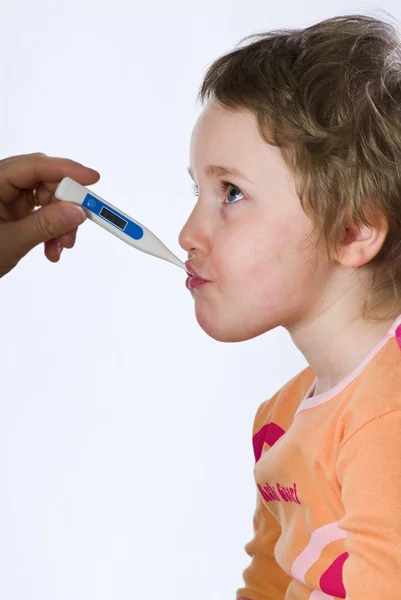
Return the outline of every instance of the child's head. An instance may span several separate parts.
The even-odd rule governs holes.
[[[401,44],[398,32],[392,25],[366,16],[346,16],[327,20],[305,29],[256,34],[252,42],[220,58],[209,67],[200,90],[200,98],[206,105],[195,126],[191,139],[190,160],[191,173],[199,192],[198,201],[180,235],[180,243],[192,258],[191,262],[200,275],[211,282],[193,291],[197,320],[209,335],[223,341],[238,341],[251,338],[282,324],[289,329],[347,299],[350,311],[360,310],[365,318],[387,318],[400,312],[401,300]],[[236,169],[241,175],[225,174],[217,169],[207,170],[212,165]],[[223,182],[232,184],[226,190]]]

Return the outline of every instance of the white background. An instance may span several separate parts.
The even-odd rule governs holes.
[[[242,547],[251,537],[255,495],[251,438],[253,417],[259,404],[306,365],[283,328],[242,344],[220,344],[209,338],[197,325],[183,270],[130,248],[89,221],[81,228],[75,250],[65,250],[58,265],[47,263],[40,246],[0,283],[0,597],[9,600],[109,600],[113,599],[218,600],[233,598],[249,560]],[[80,1],[2,0],[0,7],[0,157],[36,151],[72,158],[99,170],[102,177],[93,190],[147,226],[184,260],[176,238],[195,202],[187,170],[191,130],[201,110],[195,98],[207,65],[252,32],[284,27],[301,27],[334,15],[357,12],[380,15],[381,8],[400,18],[397,0],[377,4],[352,2],[228,0]]]

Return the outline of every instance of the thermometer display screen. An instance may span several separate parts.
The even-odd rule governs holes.
[[[124,230],[128,223],[128,222],[119,217],[113,213],[105,207],[102,207],[101,211],[100,212],[100,216],[101,216],[110,222],[118,227],[122,230]]]

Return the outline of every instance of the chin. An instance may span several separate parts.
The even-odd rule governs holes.
[[[244,326],[238,326],[238,323],[235,324],[226,322],[222,322],[216,323],[216,321],[207,320],[199,315],[196,315],[198,323],[205,333],[215,340],[221,342],[231,343],[247,341],[265,333],[273,328],[257,327],[252,328]]]

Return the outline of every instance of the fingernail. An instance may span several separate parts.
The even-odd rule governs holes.
[[[83,223],[86,219],[86,215],[84,211],[80,206],[76,205],[65,207],[62,214],[67,225],[77,226]]]
[[[56,244],[57,246],[59,258],[60,258],[61,254],[63,250],[64,249],[59,240],[57,240]]]

